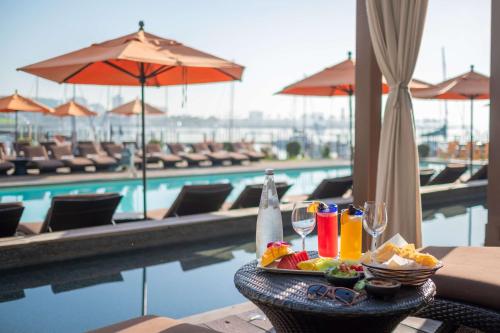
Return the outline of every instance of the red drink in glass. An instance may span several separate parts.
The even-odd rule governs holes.
[[[323,257],[336,258],[338,254],[338,222],[337,205],[331,203],[328,208],[317,212],[316,217],[318,237],[318,250],[319,256]]]

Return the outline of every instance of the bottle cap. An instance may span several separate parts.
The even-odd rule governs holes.
[[[270,169],[265,169],[265,174],[268,175],[274,175],[274,169],[272,169],[268,168]]]
[[[336,213],[338,210],[338,206],[335,204],[329,204],[327,205],[320,205],[319,210],[320,212],[325,213]]]
[[[350,204],[349,203],[348,210],[348,215],[361,216],[363,214],[362,210],[355,208],[354,205]]]

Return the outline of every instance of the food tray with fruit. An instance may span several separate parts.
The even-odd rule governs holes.
[[[288,274],[315,275],[324,276],[325,272],[331,269],[338,267],[342,265],[347,267],[352,270],[363,272],[362,266],[357,262],[343,261],[335,259],[318,257],[305,251],[295,252],[287,242],[274,242],[269,244],[265,252],[259,260],[258,268],[265,271],[273,273]]]

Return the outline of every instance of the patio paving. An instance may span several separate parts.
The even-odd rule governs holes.
[[[250,302],[247,302],[187,317],[180,319],[185,322],[210,328],[222,333],[254,333],[275,332],[274,328],[263,312]],[[457,330],[448,330],[441,322],[433,320],[414,317],[407,317],[396,329],[393,333],[442,333],[446,332],[465,333],[480,333],[480,331],[462,327]]]

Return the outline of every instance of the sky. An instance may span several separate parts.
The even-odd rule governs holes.
[[[301,99],[273,94],[285,86],[315,72],[344,60],[348,51],[355,51],[355,0],[252,0],[140,0],[97,0],[75,1],[47,0],[41,1],[1,0],[0,10],[3,14],[0,23],[0,43],[3,47],[0,56],[0,95],[10,94],[16,89],[23,95],[34,97],[36,82],[35,76],[15,70],[20,67],[136,31],[140,20],[144,20],[146,31],[181,42],[187,45],[238,63],[246,67],[242,82],[235,83],[235,117],[245,118],[250,110],[258,110],[273,118],[301,117],[304,103]],[[489,74],[490,27],[490,0],[430,0],[422,43],[414,77],[433,83],[443,80],[441,50],[445,48],[448,78],[466,72],[472,63],[480,73]],[[182,107],[180,87],[147,88],[146,98],[151,104],[162,107],[168,102],[169,115],[228,116],[230,107],[230,83],[188,86],[187,103]],[[110,96],[120,93],[126,101],[138,96],[140,89],[79,85],[76,93],[92,103],[98,102],[108,107]],[[345,114],[347,103],[346,98],[308,98],[305,103],[307,113],[317,112],[338,116]],[[39,79],[38,96],[62,99],[71,97],[71,87]],[[415,118],[444,117],[443,102],[415,101]],[[462,102],[449,102],[450,123],[459,126],[467,124],[469,106]],[[478,101],[475,106],[475,121],[479,132],[487,130],[488,116],[487,102]]]

